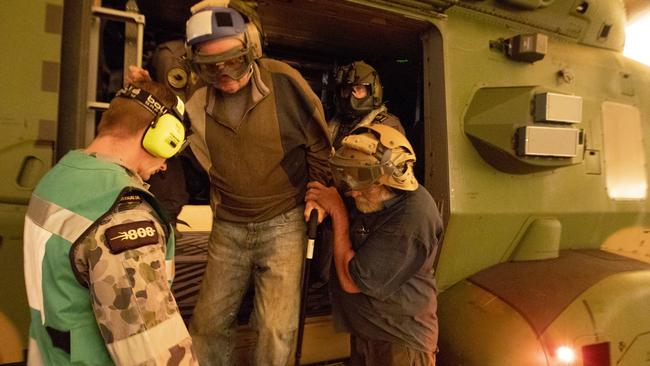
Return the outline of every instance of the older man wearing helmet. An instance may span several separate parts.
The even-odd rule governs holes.
[[[301,75],[287,64],[274,60],[261,58],[261,48],[256,28],[242,16],[246,4],[237,3],[238,9],[227,7],[229,1],[221,1],[219,6],[205,6],[208,2],[201,3],[187,22],[187,60],[193,74],[199,76],[199,82],[188,89],[186,106],[195,134],[190,137],[190,148],[210,177],[214,221],[209,241],[208,260],[200,294],[190,326],[190,330],[201,365],[229,365],[233,363],[234,331],[238,310],[250,281],[255,285],[253,322],[258,335],[253,363],[257,365],[287,365],[298,321],[300,279],[306,231],[303,215],[307,181],[329,182],[330,176],[327,161],[331,152],[322,105]],[[179,85],[170,85],[178,92]],[[131,77],[139,77],[133,71]]]
[[[254,319],[258,336],[254,359],[256,365],[286,365],[298,320],[300,276],[305,238],[302,201],[308,180],[329,181],[327,161],[331,151],[322,107],[318,98],[298,72],[286,64],[271,59],[260,59],[250,30],[239,12],[227,7],[208,7],[195,12],[187,23],[187,40],[189,60],[193,70],[207,86],[196,91],[187,101],[189,115],[197,132],[191,141],[191,148],[210,176],[215,220],[209,242],[209,257],[200,295],[190,327],[201,365],[232,364],[233,332],[238,308],[251,278],[255,286]]]
[[[436,287],[434,279],[434,259],[442,232],[442,221],[438,210],[430,194],[419,185],[413,174],[414,152],[407,139],[393,128],[383,125],[371,125],[358,128],[342,140],[342,147],[337,150],[330,163],[337,187],[354,199],[355,207],[347,210],[336,187],[326,187],[318,182],[310,182],[306,198],[317,202],[332,218],[334,234],[334,262],[338,281],[331,281],[334,312],[337,328],[351,333],[352,365],[435,365],[438,330],[436,311]]]

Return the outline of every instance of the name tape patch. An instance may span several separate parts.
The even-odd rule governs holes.
[[[139,221],[112,226],[105,231],[105,237],[108,247],[112,254],[117,254],[130,249],[134,249],[146,245],[158,243],[158,233],[152,221]]]
[[[121,196],[119,202],[122,203],[129,203],[136,202],[138,203],[142,201],[141,197],[138,195],[123,195],[125,196]]]

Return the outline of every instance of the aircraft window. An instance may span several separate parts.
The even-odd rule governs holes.
[[[645,158],[643,146],[641,120],[638,108],[634,106],[612,102],[603,102],[602,107],[606,184],[609,197],[616,200],[624,200],[645,199],[647,194],[647,182],[645,164]]]
[[[600,38],[607,38],[611,30],[612,26],[613,25],[605,24],[602,27],[599,37]]]

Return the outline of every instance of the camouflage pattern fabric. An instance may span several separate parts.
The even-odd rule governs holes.
[[[165,232],[153,208],[137,197],[131,196],[120,201],[113,212],[102,220],[76,247],[72,255],[75,270],[78,276],[90,289],[93,309],[97,322],[110,354],[117,363],[135,363],[145,365],[198,365],[193,353],[191,339],[180,317],[177,305],[170,289],[165,267]],[[137,222],[154,222],[155,233],[150,229],[145,233],[151,236],[157,235],[157,243],[144,245],[112,254],[107,245],[106,230],[117,226]],[[154,329],[165,329],[164,333]]]
[[[349,135],[351,131],[358,127],[365,126],[372,124],[383,124],[394,128],[404,135],[405,131],[398,117],[387,112],[387,109],[384,105],[364,115],[363,117],[353,121],[344,120],[341,116],[336,116],[328,122],[328,126],[330,137],[333,142],[333,147],[335,150],[341,147],[341,142],[343,138]]]

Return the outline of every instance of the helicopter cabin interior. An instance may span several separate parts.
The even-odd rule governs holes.
[[[263,0],[255,2],[263,30],[263,46],[264,56],[284,61],[300,71],[322,101],[327,119],[331,118],[335,112],[333,101],[333,71],[335,67],[359,60],[364,60],[378,71],[383,89],[383,99],[389,112],[399,117],[417,154],[416,173],[419,180],[431,189],[431,183],[425,183],[425,163],[424,128],[426,92],[424,86],[426,77],[423,56],[425,52],[423,37],[431,34],[439,36],[439,32],[430,32],[434,28],[431,23],[380,9],[368,7],[343,0],[316,1],[276,0]],[[138,0],[137,5],[146,20],[143,53],[143,67],[148,68],[156,46],[163,42],[184,38],[185,22],[195,1],[164,1]],[[98,85],[98,95],[108,101],[117,89],[122,79],[123,62],[124,24],[108,20],[104,25],[102,34],[101,63]],[[435,92],[429,98],[438,98],[436,110],[443,110],[439,115],[444,116],[444,94],[442,83],[442,42],[438,39],[427,43],[429,48],[438,48],[431,53],[440,56],[439,60],[428,60],[437,74],[435,78],[440,85],[434,87]],[[125,10],[126,0],[103,1],[102,6]]]
[[[439,185],[424,177],[433,175],[432,171],[446,171],[438,164],[446,164],[446,158],[438,158],[435,166],[425,160],[435,154],[424,143],[426,136],[445,136],[444,86],[441,35],[429,22],[343,0],[315,1],[293,0],[260,0],[256,7],[263,30],[263,56],[283,61],[294,67],[303,75],[323,104],[327,120],[335,114],[333,100],[334,86],[333,71],[337,66],[360,60],[365,61],[377,70],[383,87],[383,99],[389,111],[399,118],[417,155],[415,170],[418,180],[430,190]],[[184,38],[185,22],[190,16],[190,8],[196,1],[166,1],[137,0],[138,9],[146,18],[142,65],[151,71],[152,55],[160,43]],[[197,298],[203,269],[207,232],[185,232],[178,243],[176,255],[176,276],[173,289],[181,313],[187,321],[191,315]],[[124,23],[106,19],[102,25],[97,94],[98,99],[107,103],[121,85],[124,62]],[[330,309],[326,286],[319,279],[318,273],[312,268],[309,294],[306,311],[308,319],[327,319]],[[237,348],[242,356],[250,345],[246,330],[252,307],[252,288],[249,289],[238,315],[238,323],[241,327]],[[305,339],[305,361],[314,360],[335,359],[345,356],[346,341],[339,337],[329,341],[333,348],[332,352],[310,351],[310,339]],[[126,8],[126,0],[104,1],[101,6],[122,10]],[[190,198],[190,205],[207,204],[208,193],[203,192]],[[443,154],[446,144],[437,142],[434,148]],[[425,129],[425,119],[437,120],[429,128]],[[445,178],[436,173],[436,180]]]

